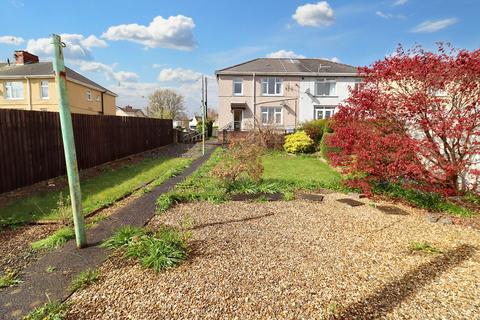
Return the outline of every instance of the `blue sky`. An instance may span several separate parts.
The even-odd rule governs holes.
[[[409,48],[417,43],[432,49],[437,41],[448,41],[458,48],[476,49],[480,47],[479,22],[480,0],[378,0],[282,1],[277,0],[211,1],[180,0],[174,1],[52,1],[2,0],[0,14],[0,60],[12,58],[13,50],[26,49],[39,55],[42,61],[51,60],[51,49],[48,37],[53,33],[63,34],[67,47],[67,65],[120,94],[116,104],[123,105],[127,103],[142,107],[148,103],[147,97],[156,88],[174,88],[185,96],[188,110],[192,113],[199,109],[200,89],[199,75],[203,73],[210,76],[210,106],[216,107],[216,86],[213,74],[215,70],[258,57],[273,56],[297,56],[326,58],[353,65],[367,65],[392,53],[399,42]]]

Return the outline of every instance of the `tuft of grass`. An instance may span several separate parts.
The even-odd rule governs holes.
[[[75,238],[75,233],[73,228],[69,227],[63,227],[54,232],[54,233],[46,238],[32,243],[31,246],[33,250],[50,249],[54,249],[58,248],[64,244],[69,240]]]
[[[23,318],[23,320],[62,320],[66,319],[68,306],[59,302],[48,302],[42,306],[37,308],[33,311]]]
[[[146,268],[150,268],[157,272],[161,271],[161,270],[174,267],[187,258],[187,242],[183,234],[173,228],[167,227],[163,227],[153,235],[145,235],[128,245],[126,251],[126,256],[132,258],[137,258],[142,266]]]
[[[174,228],[165,226],[154,232],[147,232],[139,228],[134,228],[122,229],[104,243],[103,246],[118,249],[123,251],[125,256],[129,258],[138,260],[143,267],[152,269],[158,272],[164,269],[174,267],[186,259],[188,252],[188,243],[189,233],[184,233]]]
[[[0,288],[10,287],[19,284],[23,282],[18,276],[18,272],[14,270],[10,269],[6,269],[4,272],[3,276],[0,276]]]
[[[136,227],[128,226],[123,226],[116,231],[110,238],[103,242],[101,246],[105,248],[113,249],[117,249],[121,247],[126,246],[133,241],[133,239],[144,235],[145,233],[144,229]]]
[[[74,292],[80,289],[84,289],[90,285],[96,282],[97,282],[100,277],[99,271],[95,270],[87,270],[78,274],[72,281],[69,288],[72,292]]]
[[[291,201],[295,199],[295,193],[291,191],[287,191],[283,192],[283,200],[286,201]]]
[[[49,265],[46,269],[47,274],[48,273],[52,273],[56,271],[56,267],[50,266]]]
[[[410,245],[411,252],[412,251],[420,251],[432,254],[437,253],[442,253],[442,251],[427,242],[419,242],[413,241]]]
[[[62,192],[60,192],[60,195],[58,200],[57,203],[56,215],[58,216],[59,221],[63,224],[67,226],[71,226],[73,223],[73,215],[72,208],[70,202],[70,198],[68,195],[65,199]]]

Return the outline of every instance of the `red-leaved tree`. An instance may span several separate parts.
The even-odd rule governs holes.
[[[447,194],[457,194],[467,190],[478,190],[480,154],[480,49],[474,51],[456,50],[447,45],[440,44],[437,52],[431,52],[418,47],[406,51],[400,46],[395,55],[376,62],[372,66],[359,69],[365,82],[359,90],[352,90],[350,97],[335,115],[333,125],[334,133],[327,141],[332,151],[330,157],[334,164],[341,167],[355,178],[350,182],[368,192],[373,182],[389,182],[413,185],[417,188],[440,192]]]

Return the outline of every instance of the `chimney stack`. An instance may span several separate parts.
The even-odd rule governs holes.
[[[14,55],[17,66],[18,65],[31,64],[40,62],[38,56],[32,54],[26,51],[20,50],[16,51],[15,51]]]

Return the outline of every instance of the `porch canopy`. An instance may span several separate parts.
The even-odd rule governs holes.
[[[231,108],[232,110],[239,109],[243,110],[246,109],[247,106],[246,103],[231,103]]]

